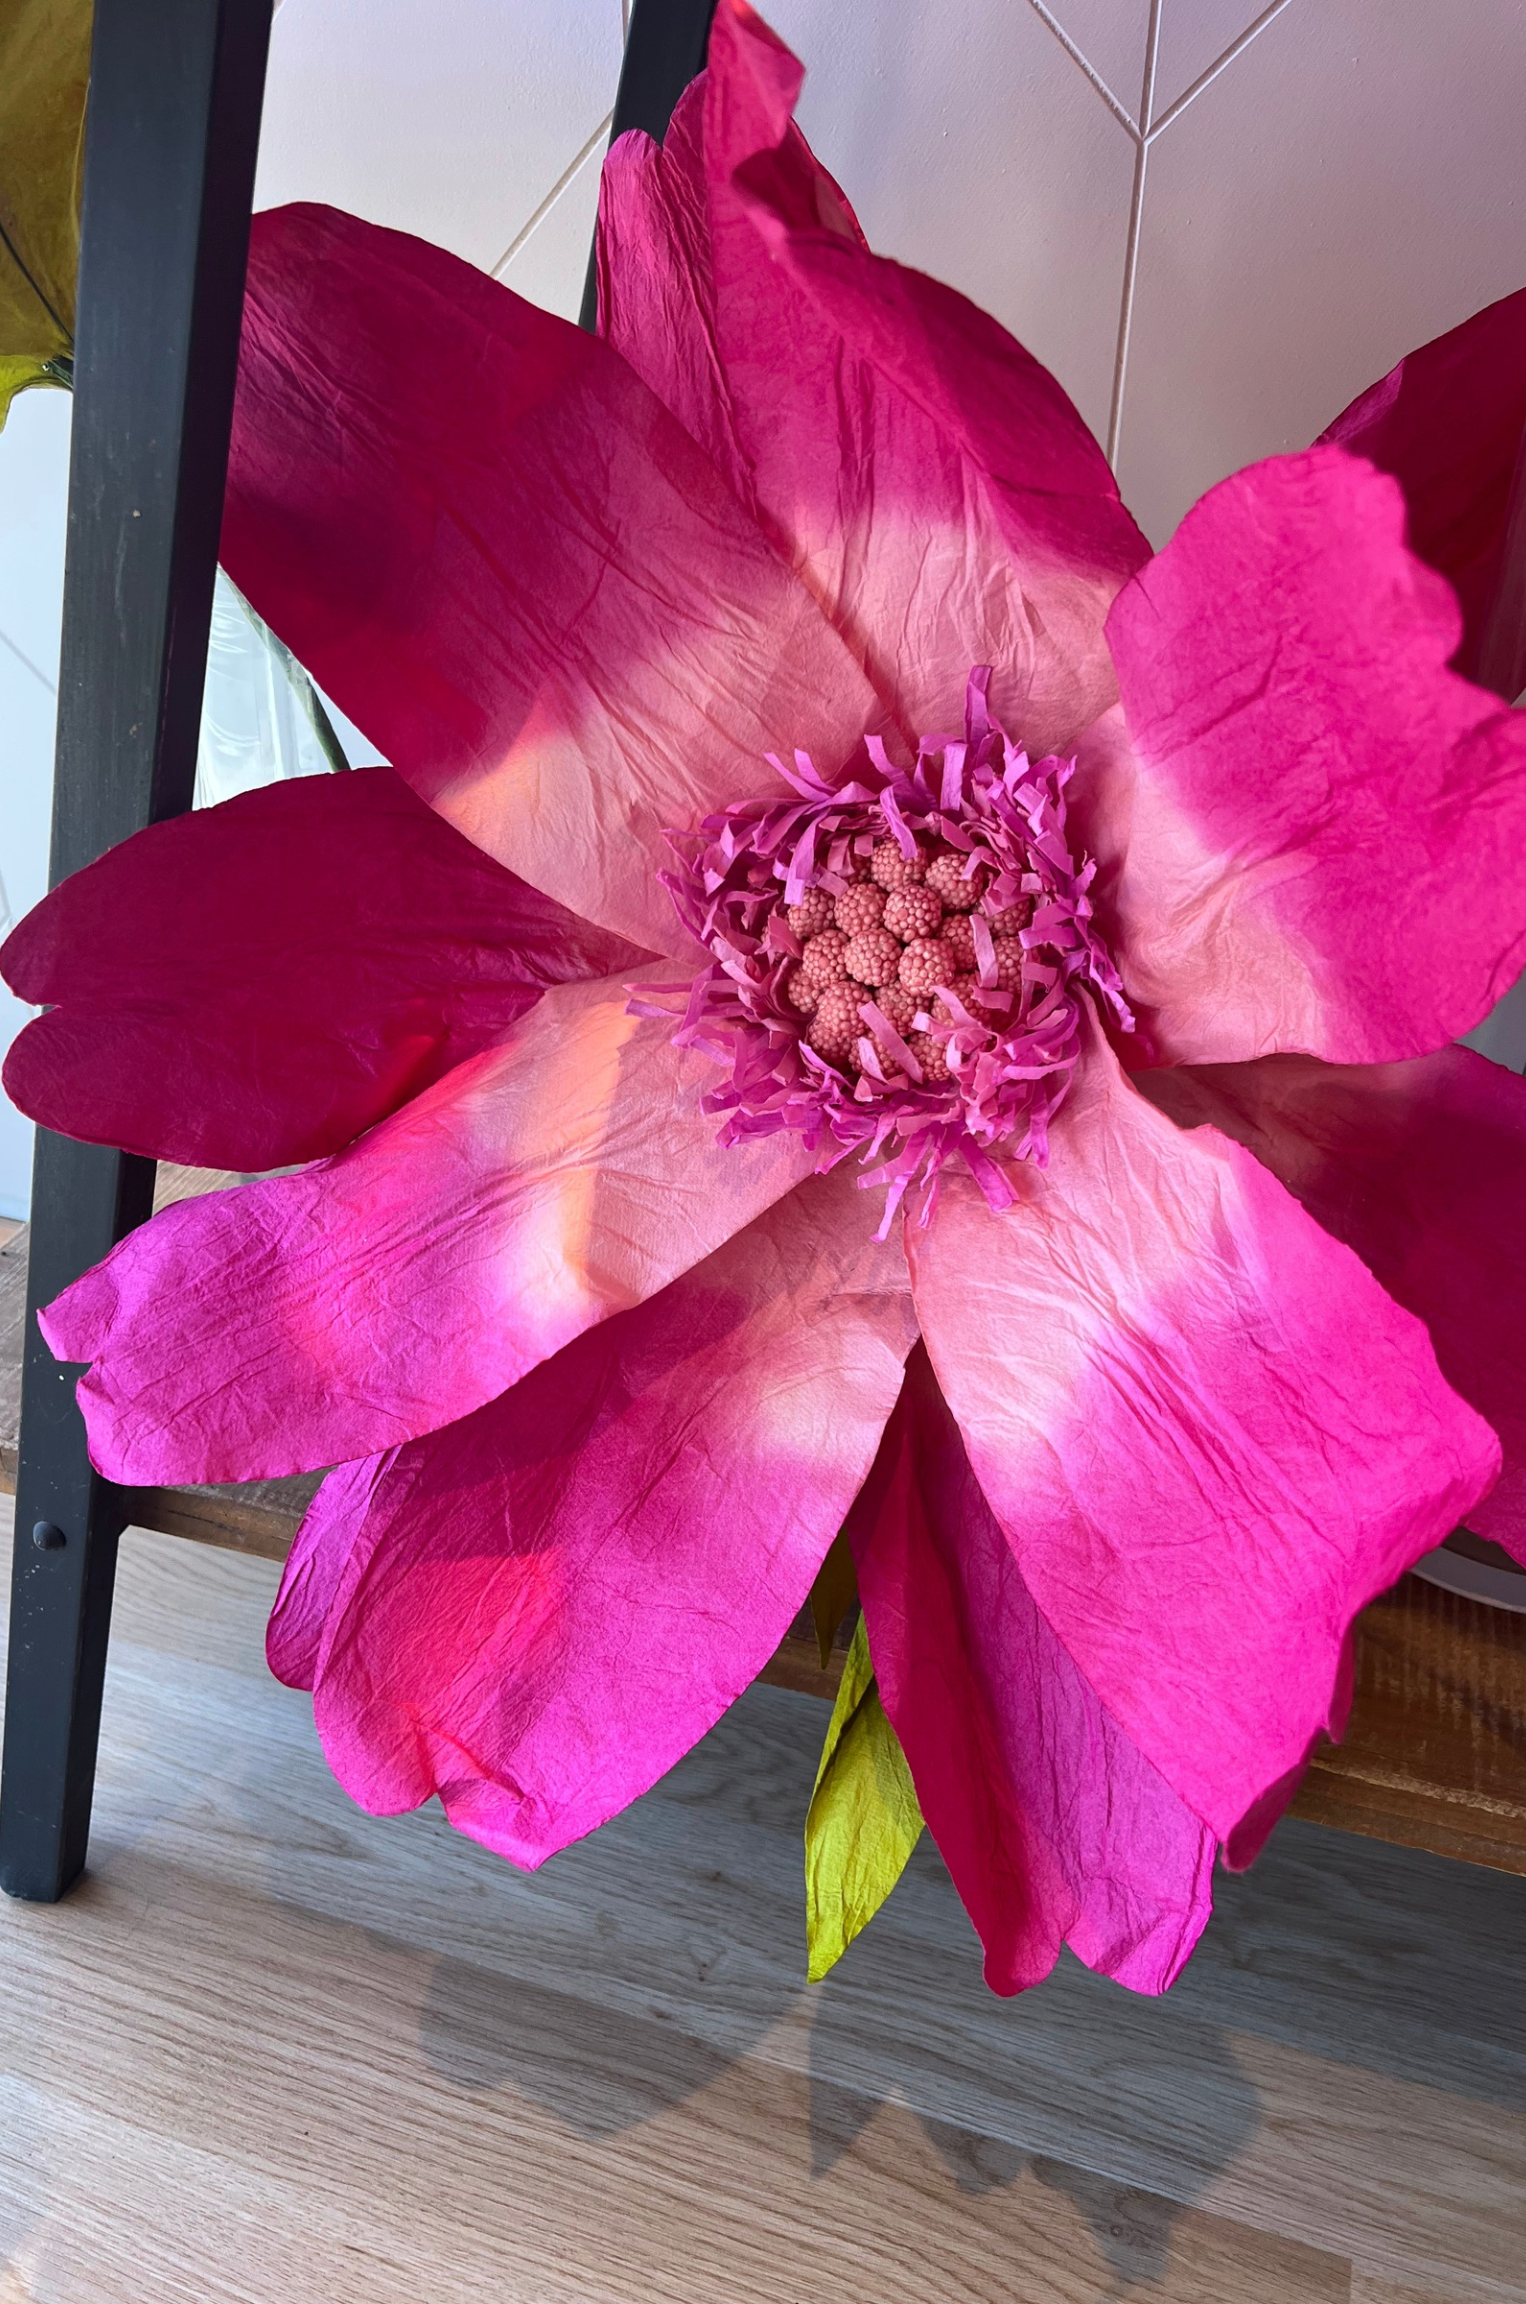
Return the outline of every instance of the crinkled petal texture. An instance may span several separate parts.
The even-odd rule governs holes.
[[[1137,1991],[1163,1992],[1186,1960],[1211,1911],[1212,1836],[1110,1715],[1039,1609],[973,1474],[962,1441],[922,1350],[912,1355],[900,1406],[849,1527],[879,1692],[911,1766],[919,1803],[984,1945],[986,1981],[998,1992],[1015,1993],[1044,1979],[1066,1942],[1083,1962]]]
[[[1131,1088],[1097,1034],[1051,1132],[1049,1169],[1020,1172],[1016,1206],[995,1219],[972,1183],[946,1187],[929,1230],[906,1229],[919,1318],[939,1381],[1035,1601],[1112,1717],[1219,1838],[1227,1841],[1275,1785],[1292,1785],[1318,1731],[1340,1725],[1342,1644],[1354,1615],[1463,1518],[1498,1476],[1495,1435],[1443,1382],[1423,1325],[1389,1299],[1357,1257],[1325,1233],[1246,1150],[1207,1128],[1184,1134]]]
[[[1347,408],[1319,438],[1366,457],[1397,480],[1405,493],[1410,547],[1452,584],[1463,612],[1465,632],[1453,666],[1467,677],[1480,678],[1480,655],[1502,562],[1514,471],[1526,423],[1526,295],[1526,288],[1481,310],[1459,326],[1412,352]]]
[[[107,1476],[130,1484],[254,1478],[348,1462],[415,1438],[484,1404],[589,1326],[656,1293],[798,1183],[812,1164],[793,1133],[723,1151],[699,1100],[706,1060],[676,1052],[663,1026],[631,1018],[624,986],[603,981],[550,990],[496,1048],[462,1065],[335,1158],[298,1173],[172,1206],[127,1239],[48,1308],[43,1331],[59,1359],[95,1363],[78,1388],[94,1461]]]
[[[299,1527],[287,1559],[266,1636],[267,1661],[276,1677],[292,1687],[312,1689],[326,1627],[347,1561],[365,1524],[369,1505],[381,1479],[394,1466],[401,1451],[396,1448],[337,1467],[324,1478]]]
[[[316,1722],[338,1779],[369,1810],[395,1813],[438,1793],[453,1824],[515,1862],[531,1866],[624,1808],[687,1750],[759,1671],[785,1632],[874,1457],[916,1333],[900,1247],[874,1243],[851,1179],[839,1173],[811,1180],[660,1295],[583,1337],[478,1413],[400,1451],[385,1469],[345,1468],[334,1505],[318,1500],[322,1525],[288,1570],[271,1637],[275,1668],[314,1685]]]
[[[496,864],[419,800],[389,768],[281,782],[143,831],[58,887],[22,922],[0,955],[7,981],[20,999],[50,1008],[20,1034],[5,1065],[5,1090],[36,1121],[69,1135],[195,1166],[260,1171],[336,1152],[464,1059],[496,1043],[548,985],[637,967],[650,956],[578,918]]]
[[[1422,1055],[1474,1026],[1526,964],[1526,720],[1445,668],[1460,633],[1456,603],[1444,583],[1405,548],[1403,501],[1396,483],[1334,447],[1257,464],[1213,489],[1114,604],[1108,622],[1123,708],[1087,735],[1074,812],[1079,836],[1100,862],[1098,906],[1157,1062],[1223,1062],[1293,1049],[1352,1064]]]
[[[600,212],[601,325],[704,446],[846,635],[908,736],[949,725],[972,662],[995,666],[993,702],[1036,757],[1069,742],[1116,693],[1101,622],[1118,586],[1149,554],[1096,443],[1056,381],[994,322],[950,288],[870,254],[839,189],[814,158],[790,118],[803,79],[799,64],[741,0],[721,0],[711,36],[709,69],[681,101],[661,150],[639,133],[620,140],[606,161]]]
[[[1446,1380],[1493,1425],[1504,1446],[1504,1471],[1495,1489],[1467,1512],[1468,1526],[1526,1560],[1526,1081],[1468,1049],[1452,1048],[1409,1063],[1346,1069],[1286,1055],[1243,1066],[1175,1069],[1138,1076],[1138,1086],[1185,1128],[1210,1123],[1247,1146],[1295,1195],[1325,1229],[1357,1251],[1391,1296],[1425,1322]]]
[[[764,754],[804,745],[830,774],[880,713],[872,689],[841,640],[685,431],[612,348],[531,305],[443,250],[324,208],[269,211],[254,221],[222,549],[228,570],[265,618],[419,793],[476,843],[538,888],[650,950],[693,951],[654,875],[667,856],[660,834],[771,786]]]

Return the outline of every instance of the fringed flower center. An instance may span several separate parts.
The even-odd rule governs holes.
[[[889,1186],[885,1227],[911,1185],[927,1186],[921,1214],[930,1216],[940,1168],[957,1152],[996,1208],[1014,1198],[1006,1163],[1047,1160],[1048,1125],[1067,1091],[1081,1050],[1081,999],[1088,984],[1132,1028],[1117,971],[1091,925],[1092,863],[1077,864],[1066,841],[1064,789],[1074,765],[1053,757],[1032,765],[988,710],[988,670],[969,679],[964,737],[924,737],[910,771],[894,767],[878,737],[865,739],[866,764],[850,782],[827,786],[806,754],[771,762],[798,797],[745,803],[667,837],[681,868],[663,875],[685,924],[712,958],[688,985],[648,988],[641,1011],[677,1017],[675,1040],[708,1052],[730,1075],[704,1102],[725,1117],[720,1140],[732,1144],[790,1127],[830,1162],[858,1147],[869,1171],[860,1181]]]

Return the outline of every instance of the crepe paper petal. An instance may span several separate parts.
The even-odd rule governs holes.
[[[837,635],[684,430],[609,346],[530,304],[445,251],[324,208],[267,211],[254,222],[223,541],[228,572],[302,663],[422,796],[487,852],[559,901],[650,950],[690,950],[656,874],[668,857],[660,833],[773,786],[765,755],[803,745],[833,773],[880,714],[873,692]]]
[[[126,1239],[40,1316],[56,1357],[96,1363],[78,1386],[94,1463],[111,1479],[149,1485],[276,1476],[355,1460],[416,1437],[483,1405],[589,1326],[656,1293],[794,1186],[813,1164],[793,1134],[723,1151],[699,1099],[705,1060],[676,1052],[664,1026],[630,1016],[625,984],[600,982],[553,987],[497,1047],[461,1065],[339,1155],[305,1170],[171,1208]]]
[[[382,1474],[392,1467],[399,1451],[392,1450],[336,1468],[323,1482],[308,1507],[289,1552],[266,1635],[266,1655],[271,1672],[287,1686],[312,1689],[323,1636],[344,1569]]]
[[[193,1166],[260,1171],[333,1153],[466,1058],[496,1044],[551,983],[629,970],[650,956],[579,919],[500,867],[423,804],[389,768],[280,782],[142,831],[63,883],[38,905],[0,951],[0,968],[19,999],[52,1007],[18,1036],[4,1068],[6,1092],[29,1116],[62,1133]]]
[[[1240,1818],[1221,1844],[1220,1859],[1225,1870],[1240,1873],[1250,1868],[1262,1852],[1274,1828],[1293,1801],[1321,1742],[1340,1743],[1346,1735],[1355,1691],[1358,1631],[1353,1621],[1341,1642],[1326,1724],[1310,1742],[1301,1758],[1279,1778],[1272,1781]]]
[[[1221,1840],[1338,1723],[1341,1647],[1355,1614],[1465,1518],[1499,1475],[1496,1436],[1444,1383],[1423,1325],[1388,1298],[1355,1254],[1328,1236],[1251,1154],[1209,1128],[1183,1133],[1128,1085],[1099,1032],[1051,1129],[1049,1168],[1014,1170],[1015,1207],[996,1219],[973,1182],[947,1182],[929,1229],[905,1228],[919,1317],[940,1384],[1033,1597],[1112,1716]]]
[[[1215,487],[1115,603],[1108,620],[1134,771],[1130,793],[1113,737],[1111,818],[1085,819],[1085,794],[1108,731],[1091,733],[1072,804],[1083,840],[1100,859],[1096,906],[1157,1063],[1237,1061],[1287,1049],[1342,1062],[1379,1062],[1424,1054],[1477,1024],[1526,966],[1526,718],[1444,668],[1460,634],[1456,604],[1446,585],[1405,548],[1403,499],[1395,482],[1335,447],[1264,461]]]
[[[809,1602],[822,1671],[829,1669],[837,1633],[858,1602],[856,1574],[846,1531],[840,1530],[829,1549],[812,1585]]]
[[[1104,456],[1058,383],[996,323],[948,287],[869,253],[844,197],[791,123],[802,67],[748,6],[722,0],[711,33],[709,70],[679,104],[661,152],[642,136],[621,139],[606,161],[600,220],[601,322],[612,340],[705,446],[850,640],[883,695],[895,699],[902,735],[954,724],[969,664],[994,664],[993,705],[1036,757],[1064,746],[1114,698],[1114,680],[1100,626],[1110,599],[1150,549],[1121,504]]]
[[[1513,477],[1526,428],[1526,295],[1526,288],[1489,305],[1460,325],[1405,356],[1391,372],[1361,395],[1320,436],[1320,441],[1345,447],[1393,475],[1405,493],[1410,548],[1452,584],[1463,611],[1464,633],[1453,667],[1469,678],[1480,678],[1480,653],[1501,567]]]
[[[901,1876],[924,1826],[905,1756],[877,1689],[865,1623],[861,1616],[849,1647],[805,1825],[806,1914],[809,1982],[820,1982],[880,1909]]]
[[[854,1221],[854,1181],[840,1173],[811,1180],[656,1297],[588,1333],[479,1412],[403,1449],[366,1496],[363,1474],[344,1489],[346,1528],[325,1530],[313,1553],[343,1559],[314,1671],[315,1718],[333,1769],[351,1796],[372,1812],[398,1813],[438,1793],[452,1824],[514,1862],[531,1867],[618,1812],[680,1758],[754,1678],[785,1633],[877,1449],[915,1334],[903,1257]]]
[[[995,1992],[1014,1994],[1043,1980],[1066,1942],[1083,1962],[1139,1992],[1161,1992],[1180,1971],[1211,1911],[1212,1837],[1111,1716],[1042,1615],[978,1485],[923,1350],[909,1361],[905,1390],[850,1528],[882,1697],[907,1754],[925,1817],[985,1948],[985,1978]]]
[[[1445,1380],[1496,1429],[1504,1449],[1504,1469],[1496,1488],[1467,1512],[1468,1526],[1526,1562],[1526,1080],[1468,1049],[1451,1048],[1409,1063],[1345,1069],[1289,1055],[1244,1065],[1137,1074],[1135,1084],[1184,1128],[1207,1122],[1248,1147],[1326,1230],[1356,1251],[1392,1298],[1426,1323]]]
[[[0,17],[0,425],[13,393],[31,382],[52,381],[47,365],[72,355],[79,230],[79,202],[83,128],[93,10],[91,0],[10,0]]]

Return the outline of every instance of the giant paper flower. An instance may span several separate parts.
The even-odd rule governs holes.
[[[1402,488],[1351,447],[1410,439],[1408,411],[1459,371],[1428,355],[1331,443],[1226,481],[1152,558],[1082,422],[1045,371],[957,293],[875,257],[790,121],[799,68],[738,0],[662,148],[626,138],[607,163],[601,221],[602,340],[581,336],[435,248],[310,207],[257,220],[223,551],[235,580],[396,767],[279,786],[142,834],[50,896],[7,948],[9,981],[47,1012],[11,1056],[11,1093],[50,1126],[186,1162],[292,1172],[166,1210],[50,1308],[53,1349],[75,1361],[95,1462],[119,1481],[238,1480],[334,1465],[296,1542],[271,1629],[275,1670],[307,1686],[337,1775],[368,1809],[398,1812],[437,1793],[456,1825],[530,1866],[629,1803],[700,1736],[770,1657],[846,1523],[880,1696],[1001,1991],[1033,1983],[1062,1944],[1134,1987],[1164,1987],[1204,1924],[1215,1845],[1247,1859],[1345,1702],[1353,1616],[1461,1518],[1525,1551],[1519,1317],[1480,1266],[1521,1255],[1526,1089],[1453,1047],[1526,963],[1526,726],[1454,670],[1456,598],[1406,546]],[[1476,568],[1499,543],[1487,506],[1458,548]]]

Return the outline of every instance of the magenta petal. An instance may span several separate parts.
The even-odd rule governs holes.
[[[623,138],[606,163],[600,222],[601,320],[610,338],[709,451],[851,642],[908,735],[956,724],[970,665],[994,665],[993,704],[1037,756],[1064,743],[1113,700],[1114,680],[1100,626],[1110,599],[1149,549],[1121,504],[1105,458],[1061,388],[1001,327],[948,287],[870,254],[842,195],[791,122],[802,68],[750,9],[722,0],[711,37],[709,70],[681,102],[660,153],[644,136]]]
[[[1217,1062],[1294,1049],[1347,1063],[1421,1055],[1474,1026],[1526,966],[1526,719],[1444,668],[1459,639],[1457,604],[1443,583],[1405,548],[1403,500],[1395,483],[1335,447],[1252,466],[1208,493],[1162,552],[1119,595],[1108,621],[1135,771],[1131,798],[1110,823],[1086,827],[1103,864],[1098,906],[1114,933],[1119,963],[1159,1062]]]
[[[683,1754],[759,1672],[785,1632],[872,1460],[916,1332],[901,1249],[872,1241],[863,1197],[843,1173],[811,1180],[660,1295],[582,1338],[478,1413],[403,1450],[368,1495],[353,1481],[344,1537],[327,1548],[344,1559],[317,1660],[314,1715],[339,1781],[368,1810],[393,1813],[438,1793],[453,1824],[519,1864],[532,1866],[625,1807]]]
[[[1405,494],[1410,548],[1452,583],[1464,613],[1464,636],[1453,663],[1466,677],[1478,677],[1479,652],[1499,573],[1516,462],[1526,424],[1526,295],[1526,288],[1489,305],[1459,326],[1410,353],[1357,399],[1319,437],[1367,458],[1398,481]]]
[[[333,1153],[468,1056],[496,1043],[550,984],[631,969],[649,956],[579,919],[497,865],[423,804],[389,768],[282,782],[146,830],[63,883],[30,914],[5,945],[0,964],[17,997],[51,1009],[20,1034],[4,1068],[7,1093],[31,1117],[62,1133],[192,1165],[257,1172]]]
[[[958,1432],[923,1353],[918,1352],[869,1485],[849,1525],[880,1694],[910,1763],[921,1807],[984,1945],[986,1982],[999,1993],[1021,1992],[1047,1976],[1065,1942],[1084,1963],[1141,1992],[1166,1990],[1189,1954],[1211,1911],[1212,1836],[1113,1720],[1040,1612],[972,1472]]]
[[[1329,1232],[1355,1250],[1393,1298],[1425,1322],[1446,1381],[1493,1425],[1503,1443],[1505,1463],[1499,1484],[1466,1515],[1471,1528],[1508,1548],[1526,1565],[1526,1081],[1468,1049],[1454,1048],[1406,1064],[1343,1069],[1288,1055],[1246,1065],[1140,1074],[1137,1085],[1184,1127],[1207,1122],[1249,1147]]]
[[[1353,1253],[1329,1237],[1243,1148],[1207,1128],[1183,1134],[1129,1086],[1099,1036],[1050,1132],[1050,1167],[1020,1173],[1016,1206],[996,1218],[972,1183],[945,1189],[929,1231],[906,1230],[919,1316],[939,1382],[1034,1599],[1113,1718],[1221,1840],[1300,1765],[1319,1731],[1339,1727],[1341,1650],[1354,1615],[1471,1511],[1499,1473],[1495,1435],[1444,1383],[1422,1323],[1391,1301]]]
[[[312,1689],[322,1638],[345,1567],[382,1473],[393,1465],[398,1451],[391,1451],[339,1467],[326,1477],[308,1508],[286,1560],[266,1639],[267,1660],[273,1674],[289,1686]]]
[[[875,696],[836,634],[686,433],[610,347],[529,304],[445,251],[326,209],[268,211],[254,222],[223,540],[225,564],[264,616],[419,793],[482,848],[572,909],[651,950],[691,950],[654,875],[667,858],[661,831],[775,786],[764,755],[804,745],[832,773],[878,713]]]
[[[95,1363],[78,1388],[94,1461],[110,1477],[132,1484],[260,1478],[360,1459],[428,1432],[489,1401],[587,1327],[656,1293],[792,1188],[812,1164],[793,1133],[722,1151],[697,1093],[710,1077],[705,1058],[677,1055],[665,1026],[631,1018],[624,986],[599,982],[553,988],[495,1049],[463,1065],[340,1155],[299,1173],[169,1207],[57,1299],[42,1322],[57,1357]]]

